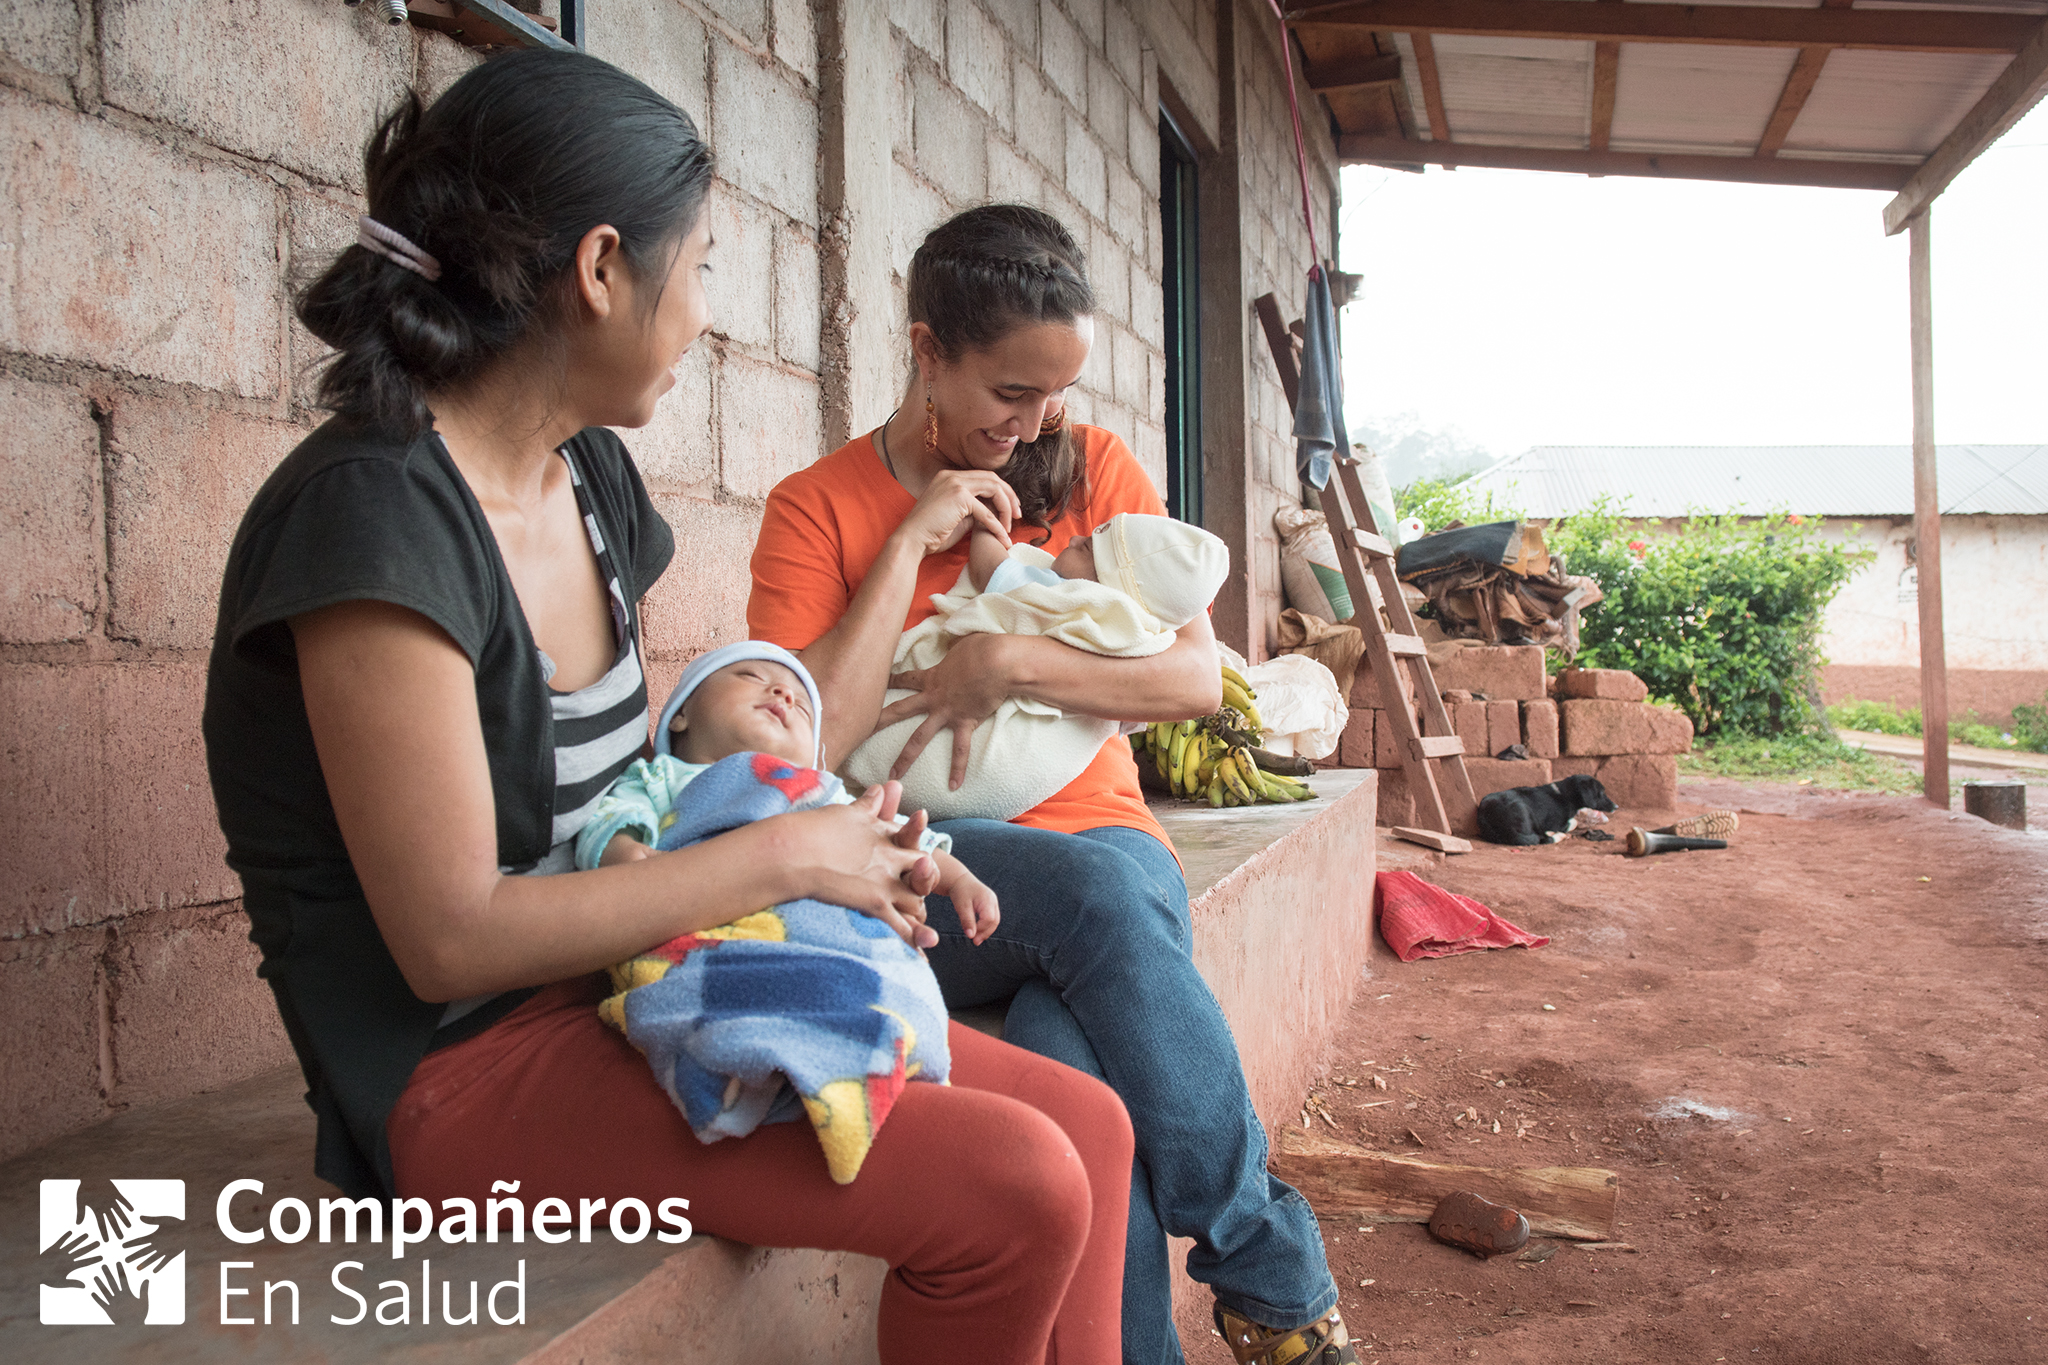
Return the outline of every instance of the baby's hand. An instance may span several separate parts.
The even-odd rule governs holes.
[[[599,866],[611,866],[653,857],[656,851],[631,837],[621,834],[613,837],[606,845],[599,859]]]
[[[970,874],[963,872],[962,877],[947,892],[956,910],[964,933],[977,946],[983,943],[995,932],[1000,922],[999,900],[995,892]]]

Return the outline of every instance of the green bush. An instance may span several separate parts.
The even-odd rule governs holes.
[[[1568,572],[1594,577],[1607,599],[1582,617],[1580,665],[1628,669],[1642,678],[1653,695],[1685,710],[1702,736],[1722,729],[1761,737],[1804,732],[1821,720],[1815,707],[1823,610],[1841,586],[1873,553],[1826,541],[1815,520],[1777,513],[1753,520],[1718,515],[1694,516],[1676,534],[1625,519],[1603,500],[1587,511],[1562,520],[1546,534],[1550,549],[1566,554]]]
[[[1890,735],[1919,737],[1922,733],[1921,713],[1918,707],[1901,709],[1890,703],[1850,699],[1828,708],[1828,717],[1835,727]]]
[[[2022,704],[2014,707],[2013,739],[2016,747],[2033,752],[2048,753],[2048,692],[2044,692],[2042,706]]]
[[[1471,488],[1466,480],[1419,479],[1395,491],[1396,517],[1403,520],[1411,516],[1420,518],[1429,532],[1441,531],[1453,522],[1476,524],[1522,518],[1519,510],[1496,500],[1491,490],[1481,495]]]

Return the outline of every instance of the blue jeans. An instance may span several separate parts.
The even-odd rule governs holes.
[[[1193,964],[1187,891],[1176,860],[1158,840],[1140,831],[1113,826],[1071,835],[987,820],[956,820],[933,826],[953,837],[956,857],[999,894],[1002,918],[996,934],[979,948],[965,940],[949,902],[934,896],[927,918],[941,940],[928,954],[950,1007],[963,1008],[1013,998],[1005,1020],[1005,1040],[1103,1079],[1122,1096],[1136,1135],[1123,1302],[1123,1354],[1126,1365],[1170,1365],[1183,1359],[1172,1322],[1167,1234],[1194,1238],[1187,1272],[1212,1289],[1220,1302],[1269,1327],[1288,1329],[1316,1321],[1338,1301],[1315,1216],[1303,1196],[1268,1173],[1265,1132],[1251,1104],[1239,1056],[1220,1006]]]

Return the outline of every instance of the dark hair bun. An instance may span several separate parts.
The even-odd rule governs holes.
[[[377,129],[364,149],[369,216],[405,236],[441,263],[437,281],[360,246],[348,247],[298,296],[297,313],[304,326],[337,351],[321,377],[320,403],[341,415],[412,436],[432,423],[427,394],[473,377],[552,320],[583,235],[607,222],[619,231],[628,266],[642,278],[658,277],[701,214],[714,169],[711,154],[688,115],[632,76],[583,53],[533,49],[502,54],[469,71],[428,108],[411,92]]]

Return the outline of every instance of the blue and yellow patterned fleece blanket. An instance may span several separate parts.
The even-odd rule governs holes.
[[[896,1099],[910,1080],[945,1083],[948,1074],[947,1015],[936,979],[925,959],[884,924],[858,912],[807,899],[780,904],[719,927],[678,937],[611,969],[614,994],[600,1005],[601,1015],[646,1055],[662,1088],[683,1112],[701,1142],[744,1136],[761,1123],[794,1120],[791,1090],[817,1131],[833,1181],[851,1183]],[[682,848],[756,820],[831,803],[842,789],[837,778],[762,753],[740,753],[716,762],[682,789],[656,844],[661,852]]]

